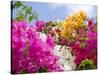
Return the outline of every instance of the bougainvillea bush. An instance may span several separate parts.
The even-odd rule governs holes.
[[[83,10],[78,10],[67,16],[68,15],[65,16],[66,18],[62,20],[52,21],[53,20],[47,21],[40,19],[39,20],[38,12],[37,12],[31,8],[33,7],[24,4],[24,3],[19,1],[15,1],[11,3],[12,7],[12,11],[16,11],[17,13],[18,14],[14,17],[12,14],[11,23],[11,49],[12,57],[11,55],[12,60],[11,67],[11,73],[15,74],[32,73],[52,72],[59,72],[73,70],[71,71],[82,70],[96,69],[97,67],[97,22],[96,20],[97,16],[90,18],[87,13]],[[44,15],[45,17],[45,12]]]

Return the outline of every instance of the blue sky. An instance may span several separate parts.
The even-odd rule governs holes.
[[[49,21],[55,21],[56,19],[63,20],[69,15],[70,15],[75,11],[84,10],[87,14],[89,17],[93,17],[97,16],[97,7],[96,6],[86,5],[79,5],[73,4],[75,5],[71,4],[67,4],[53,3],[45,3],[41,2],[43,3],[39,2],[41,3],[37,2],[22,2],[26,5],[32,6],[32,9],[38,11],[39,13],[39,18],[40,20]],[[15,15],[17,11],[15,11],[14,13],[14,17]]]

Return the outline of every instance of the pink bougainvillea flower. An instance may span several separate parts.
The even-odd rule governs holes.
[[[47,35],[47,40],[46,40],[49,45],[53,47],[55,46],[55,41],[51,35]]]
[[[47,72],[58,71],[62,71],[57,63],[57,62],[59,59],[59,57],[53,54],[53,47],[55,46],[55,42],[53,38],[50,35],[46,36],[46,42],[42,40],[42,38],[40,36],[40,32],[36,31],[36,29],[33,29],[35,28],[29,25],[26,25],[28,24],[24,21],[13,21],[12,26],[12,73],[27,73],[42,72]],[[41,27],[40,28],[41,30]]]
[[[41,32],[44,28],[46,24],[44,21],[40,20],[39,20],[35,22],[36,30]]]

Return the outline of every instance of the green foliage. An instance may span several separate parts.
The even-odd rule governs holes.
[[[87,43],[82,42],[84,43],[81,43],[81,47],[84,48],[85,48],[86,44]]]
[[[24,3],[20,1],[16,1],[12,2],[11,6],[12,4],[12,10],[16,10],[17,8],[18,12],[16,14],[16,18],[14,19],[21,20],[26,19],[27,21],[27,18],[30,23],[34,18],[34,20],[38,20],[39,16],[37,11],[33,10],[35,11],[33,11],[31,6],[24,5]]]
[[[18,73],[22,74],[26,74],[28,72],[24,69],[23,69]]]
[[[29,17],[29,22],[31,22],[34,17],[32,15],[30,16]]]
[[[95,69],[96,67],[94,64],[93,60],[91,60],[85,59],[87,60],[83,60],[79,66],[78,69],[82,70]]]
[[[47,68],[40,68],[38,72],[40,73],[47,72]]]
[[[14,1],[11,2],[12,4],[11,3],[12,9],[16,9],[24,5],[19,1],[15,1],[13,2]]]
[[[21,2],[17,1],[15,3],[15,8],[18,8],[23,5]]]

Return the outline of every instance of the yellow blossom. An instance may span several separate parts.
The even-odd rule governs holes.
[[[81,27],[82,26],[84,21],[87,17],[86,13],[83,11],[78,11],[80,12],[76,12],[72,14],[72,15],[67,17],[66,19],[62,24],[63,31],[61,33],[62,37],[65,38],[69,38],[69,35],[70,37],[73,33],[73,31]]]

